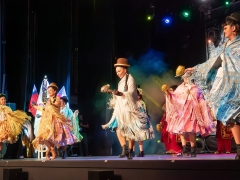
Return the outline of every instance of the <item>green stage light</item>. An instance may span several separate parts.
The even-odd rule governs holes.
[[[189,18],[189,13],[185,11],[184,13],[183,11],[183,16],[187,18],[188,16]]]
[[[147,20],[151,20],[153,18],[151,16],[147,16]]]
[[[229,2],[227,1],[224,3],[227,5],[229,5]]]

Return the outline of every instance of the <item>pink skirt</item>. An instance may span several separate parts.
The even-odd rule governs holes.
[[[203,126],[200,126],[198,122],[196,117],[196,113],[194,109],[194,106],[191,100],[187,100],[182,111],[182,113],[178,119],[177,121],[173,122],[170,121],[168,124],[167,131],[171,133],[182,134],[186,132],[190,132],[203,135],[207,135],[207,134],[211,133],[211,130]]]

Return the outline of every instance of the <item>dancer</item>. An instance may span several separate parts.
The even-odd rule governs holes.
[[[22,132],[23,124],[32,118],[29,116],[24,112],[19,110],[13,111],[12,110],[10,107],[6,106],[6,95],[4,94],[0,94],[0,159],[4,158],[3,157],[2,150],[3,142],[6,142],[11,144],[15,143],[18,139],[17,140],[18,135]]]
[[[179,134],[181,138],[182,146],[182,155],[185,156],[189,154],[186,148],[187,139],[189,138],[191,146],[191,157],[196,157],[196,134],[200,134],[204,136],[207,135],[213,131],[214,124],[211,116],[210,109],[205,101],[201,91],[191,78],[191,74],[187,73],[183,74],[185,69],[182,65],[177,68],[176,75],[181,76],[184,82],[180,85],[177,88],[173,93],[170,93],[166,87],[167,86],[163,86],[162,89],[166,94],[166,120],[168,124],[167,131],[171,133]],[[187,80],[190,79],[190,81]]]
[[[220,154],[224,152],[227,154],[230,154],[231,152],[231,140],[233,136],[231,130],[228,126],[224,126],[221,121],[217,121],[216,136],[218,149],[217,150],[215,153],[216,154]]]
[[[108,124],[101,126],[105,129],[109,128],[116,131],[119,141],[122,147],[122,153],[118,156],[121,158],[127,156],[128,160],[133,158],[133,148],[135,141],[142,141],[151,138],[152,134],[149,130],[149,118],[147,114],[142,112],[139,108],[141,105],[139,99],[138,101],[136,84],[132,76],[128,73],[128,69],[130,66],[127,59],[123,58],[119,58],[114,66],[116,68],[116,72],[119,78],[121,79],[118,85],[118,89],[112,90],[105,88],[109,86],[102,87],[101,91],[110,93],[114,97],[109,101],[110,108],[114,109],[112,117]],[[126,144],[126,138],[129,142],[129,150]]]
[[[147,114],[149,118],[149,121],[150,119],[150,117],[147,112],[147,108],[142,96],[143,96],[143,90],[139,88],[137,88],[138,99],[139,99],[141,106],[139,107],[142,112]],[[137,156],[138,157],[144,157],[145,153],[144,155],[144,142],[142,141],[138,141],[139,147],[140,152],[139,153]],[[149,131],[150,131],[153,136],[154,134],[153,129],[150,120],[149,122]],[[133,149],[133,158],[135,155],[135,144],[134,142]],[[154,138],[154,136],[150,137],[153,138]]]
[[[239,81],[240,77],[240,68],[239,66],[240,56],[237,55],[240,54],[240,12],[236,12],[226,17],[225,22],[222,26],[223,27],[225,36],[228,40],[227,42],[216,50],[216,56],[210,59],[204,63],[197,65],[192,68],[188,68],[184,71],[190,72],[201,89],[202,89],[204,96],[208,102],[216,119],[220,121],[225,125],[227,125],[231,128],[236,144],[237,149],[237,153],[235,157],[236,160],[240,160],[240,120],[239,116],[240,108],[240,97],[239,99],[240,83]]]
[[[168,125],[166,119],[166,104],[164,104],[162,109],[165,111],[161,120],[159,124],[156,125],[158,132],[161,132],[161,142],[163,142],[165,146],[166,150],[166,154],[175,154],[180,155],[181,153],[182,148],[178,143],[179,135],[177,134],[172,134],[167,131],[167,127]],[[178,86],[179,85],[171,85],[169,89],[169,93],[173,93]]]
[[[39,129],[35,138],[32,143],[35,149],[37,149],[39,144],[44,144],[47,146],[46,157],[47,160],[51,160],[51,159],[49,154],[51,150],[52,155],[52,159],[55,159],[57,156],[53,146],[55,146],[58,148],[62,146],[70,145],[74,143],[74,138],[70,132],[71,128],[72,130],[71,121],[67,119],[64,115],[60,113],[60,98],[56,96],[56,95],[58,88],[56,84],[54,83],[50,83],[47,90],[49,97],[44,107],[33,104],[33,107],[37,109],[42,111],[42,115],[41,120],[39,125]]]
[[[73,126],[71,133],[73,134],[74,138],[74,142],[80,142],[82,139],[82,137],[78,130],[79,128],[78,124],[76,124],[76,120],[78,112],[77,109],[75,113],[73,113],[71,109],[67,106],[68,100],[69,99],[65,96],[61,96],[63,97],[60,97],[61,105],[60,109],[60,113],[64,114],[67,119],[71,120],[72,128]],[[66,152],[67,145],[63,146],[62,147],[62,159],[66,159],[66,154],[68,154],[68,152]],[[70,147],[72,146],[68,147],[68,149],[72,148]],[[63,126],[65,126],[64,124]]]

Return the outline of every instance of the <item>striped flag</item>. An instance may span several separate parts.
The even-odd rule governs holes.
[[[35,85],[34,84],[31,97],[29,105],[29,110],[28,108],[29,112],[31,112],[34,117],[36,116],[36,112],[37,110],[36,109],[32,107],[32,103],[37,103],[38,97],[38,93]]]

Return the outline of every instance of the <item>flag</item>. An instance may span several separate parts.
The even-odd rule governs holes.
[[[57,94],[57,95],[60,99],[62,96],[66,96],[67,97],[64,85]],[[69,103],[65,104],[68,106],[66,107],[69,107]],[[68,100],[69,100],[69,99],[68,98]]]
[[[37,110],[36,109],[32,107],[32,103],[35,102],[33,103],[37,103],[38,97],[38,93],[35,85],[34,84],[31,97],[29,105],[29,112],[31,112],[33,116],[36,116],[36,112]]]
[[[67,96],[66,93],[64,85],[57,94],[58,97]]]

